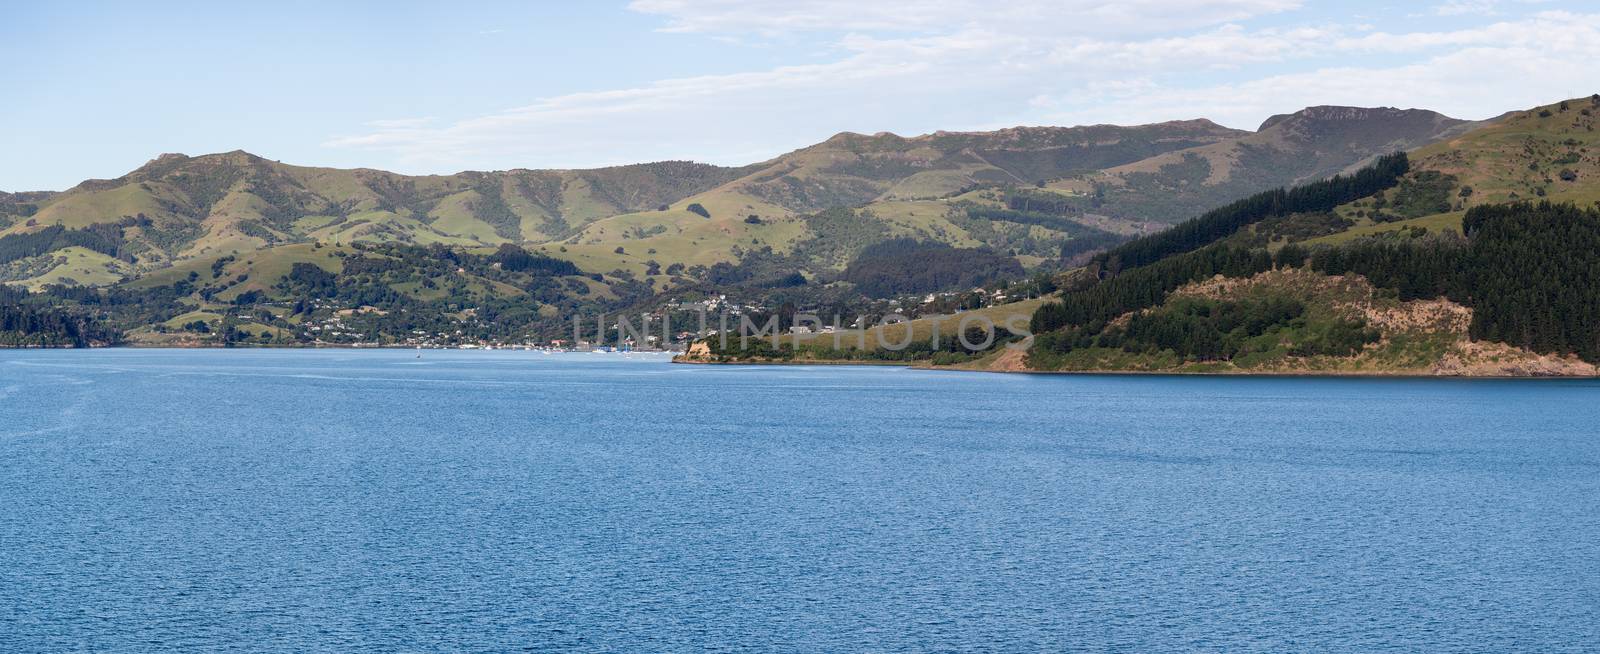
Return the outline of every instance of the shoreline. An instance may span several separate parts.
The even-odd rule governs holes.
[[[1351,371],[1245,371],[1223,372],[1115,370],[1018,370],[965,368],[950,366],[937,366],[914,363],[884,361],[880,362],[836,360],[800,361],[719,361],[685,360],[675,357],[670,363],[683,365],[814,366],[897,366],[915,370],[996,374],[1055,376],[1201,377],[1218,378],[1325,378],[1372,379],[1463,380],[1600,380],[1600,375],[1491,375],[1433,374],[1411,371],[1384,372],[1380,371],[1355,372]]]
[[[231,345],[170,343],[164,344],[146,344],[121,343],[115,344],[96,344],[85,347],[62,345],[40,346],[36,345],[22,346],[0,346],[0,350],[28,350],[49,349],[54,350],[99,349],[300,349],[305,350],[330,349],[389,350],[460,351],[484,350],[493,351],[522,351],[587,352],[592,350],[561,350],[512,346],[478,347],[418,347],[414,345],[381,345],[325,344],[302,345],[259,343],[247,343]],[[682,351],[662,350],[627,350],[626,353],[671,354],[679,355]]]
[[[991,369],[951,366],[934,366],[925,361],[819,360],[759,361],[712,361],[686,358],[683,354],[666,351],[614,352],[624,354],[673,355],[668,364],[716,366],[841,366],[896,367],[925,371],[1052,376],[1197,377],[1222,378],[1323,378],[1378,379],[1479,380],[1600,380],[1600,375],[1569,375],[1563,374],[1517,375],[1432,374],[1414,371],[1333,371],[1299,370],[1205,372],[1201,371]],[[223,346],[143,345],[122,345],[82,347],[0,347],[0,351],[83,350],[127,349],[126,350],[379,350],[414,351],[412,346],[382,346],[324,345],[304,346],[270,345]],[[501,348],[422,348],[431,352],[547,352],[563,354],[592,354],[596,352]]]

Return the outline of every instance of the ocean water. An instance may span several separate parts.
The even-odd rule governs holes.
[[[883,367],[729,367],[668,365],[662,357],[508,352],[112,350],[0,352],[0,652],[326,651],[784,651],[1593,651],[1600,634],[1600,384],[1592,381],[1488,381],[1029,376],[932,372]]]

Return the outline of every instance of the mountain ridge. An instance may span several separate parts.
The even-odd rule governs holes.
[[[1034,316],[1052,340],[1030,367],[1187,365],[1147,348],[1173,348],[1202,370],[1241,355],[1240,369],[1294,370],[1304,356],[1338,367],[1376,338],[1384,354],[1372,365],[1397,370],[1390,354],[1417,363],[1451,347],[1473,371],[1498,370],[1464,347],[1484,336],[1536,353],[1559,355],[1574,342],[1508,287],[1582,288],[1522,262],[1567,242],[1547,228],[1576,213],[1558,206],[1487,207],[1532,196],[1580,203],[1597,198],[1596,96],[1515,112],[1487,126],[1421,110],[1312,107],[1245,134],[1196,120],[1151,127],[1021,128],[978,133],[843,135],[740,170],[671,161],[576,175],[536,171],[409,177],[378,171],[292,167],[241,152],[159,157],[121,179],[91,183],[85,191],[48,196],[7,195],[0,232],[0,279],[38,292],[20,298],[87,317],[110,315],[138,343],[354,343],[373,338],[439,343],[565,333],[574,314],[685,310],[728,302],[753,312],[800,310],[952,312],[1016,298],[1036,304],[1060,290],[1072,298],[1106,284],[1105,299],[1136,286],[1142,299],[1083,324],[1060,324],[1058,305],[1046,303]],[[1323,293],[1295,296],[1296,284],[1364,272],[1374,290],[1428,302],[1442,293],[1458,301],[1451,315],[1487,316],[1468,328],[1372,331],[1360,321],[1387,320],[1388,300],[1363,315],[1327,309],[1344,300]],[[1156,238],[1124,243],[1149,229],[1110,215],[1129,189],[1108,185],[1109,171],[1084,164],[1154,159],[1193,167],[1143,173],[1156,182],[1185,181],[1150,193],[1202,218]],[[1205,189],[1214,193],[1347,168],[1394,144],[1426,144],[1382,158],[1355,174],[1294,186],[1271,186],[1210,209],[1193,190],[1212,172],[1205,154],[1239,155],[1227,184]],[[1248,295],[1163,302],[1160,291],[1215,277],[1310,266],[1307,275],[1263,278]],[[1233,341],[1169,341],[1164,326],[1231,332],[1235,324],[1206,317],[1241,312],[1270,321]],[[982,352],[941,352],[939,361],[971,361]],[[1082,350],[1105,360],[1052,359]],[[547,225],[534,219],[553,209],[562,222]],[[1494,265],[1493,251],[1509,252],[1517,261]],[[1131,312],[1148,317],[1119,332]],[[1470,231],[1485,224],[1497,230],[1490,238]],[[1524,239],[1519,224],[1543,230]]]
[[[1369,121],[1374,113],[1434,124],[1444,138],[1406,152],[1389,153],[1353,174],[1255,193],[1199,215],[1167,231],[1114,246],[1056,278],[1059,295],[911,321],[908,331],[926,334],[933,323],[964,324],[967,318],[1032,315],[1027,333],[1010,333],[1026,349],[942,349],[933,341],[914,351],[862,346],[846,349],[792,341],[735,351],[702,342],[683,358],[689,361],[736,362],[917,361],[924,365],[995,371],[1476,376],[1596,376],[1600,367],[1600,215],[1600,93],[1504,114],[1494,121],[1456,121],[1427,112],[1319,107],[1267,121],[1260,133],[1295,131],[1297,122]]]
[[[1098,180],[1108,198],[1107,212],[1116,215],[1137,215],[1170,222],[1190,214],[1194,206],[1215,206],[1266,188],[1296,185],[1361,168],[1387,152],[1406,151],[1444,140],[1491,123],[1456,119],[1430,110],[1319,105],[1265,119],[1258,130],[1231,141],[1175,151],[1108,170]]]
[[[476,247],[522,244],[597,271],[629,270],[642,276],[657,266],[736,263],[763,247],[784,254],[822,237],[819,223],[806,217],[833,207],[857,208],[852,217],[882,238],[901,237],[1007,250],[1031,267],[1047,263],[1060,240],[1093,236],[1078,251],[1101,241],[1148,231],[1199,206],[1359,165],[1386,147],[1426,142],[1466,123],[1428,111],[1323,106],[1274,117],[1258,132],[1228,128],[1203,117],[1138,125],[1016,126],[987,131],[938,131],[910,136],[845,132],[761,162],[734,167],[675,160],[585,169],[526,169],[410,176],[374,168],[335,168],[287,164],[242,150],[194,155],[164,152],[116,179],[88,179],[63,192],[0,195],[0,238],[58,224],[70,230],[122,224],[128,265],[111,277],[159,269],[186,260],[249,252],[294,243],[395,243]],[[1058,215],[1039,217],[1005,213],[1018,196],[1011,188],[1035,188]],[[1240,160],[1238,152],[1270,152],[1286,157],[1321,151],[1313,168],[1280,166],[1272,156]],[[1199,160],[1216,161],[1202,180],[1228,168],[1227,184],[1210,186],[1192,179]],[[856,246],[806,266],[839,269]],[[1037,204],[1023,197],[1021,209]]]

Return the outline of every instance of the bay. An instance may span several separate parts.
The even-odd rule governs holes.
[[[1600,383],[1589,381],[995,375],[852,366],[680,366],[651,355],[319,350],[0,351],[0,651],[759,651],[1584,650],[1600,639]]]

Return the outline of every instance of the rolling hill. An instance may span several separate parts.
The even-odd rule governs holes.
[[[1545,376],[1600,374],[1600,276],[1600,167],[1595,130],[1600,94],[1514,112],[1497,121],[1412,151],[1407,172],[1360,198],[1333,206],[1250,215],[1238,229],[1208,230],[1204,223],[1225,224],[1209,214],[1170,232],[1115,248],[1096,261],[1097,266],[1116,260],[1138,264],[1100,276],[1102,280],[1038,311],[1033,325],[1041,335],[1027,358],[1029,369]]]
[[[735,168],[669,161],[591,170],[519,170],[428,176],[293,166],[238,152],[199,156],[164,155],[115,180],[88,180],[67,191],[0,194],[0,281],[44,293],[29,302],[106,305],[144,339],[206,340],[220,332],[196,332],[188,315],[216,316],[216,329],[254,325],[245,340],[309,338],[297,325],[338,319],[330,312],[361,309],[368,333],[454,325],[499,338],[525,327],[549,332],[575,312],[658,307],[729,292],[755,305],[874,303],[1026,274],[1042,289],[1041,275],[1095,260],[1096,252],[1163,229],[1180,209],[1188,216],[1254,192],[1352,171],[1391,149],[1417,149],[1416,166],[1390,189],[1324,211],[1273,216],[1227,237],[1235,244],[1266,247],[1412,228],[1458,226],[1468,204],[1530,191],[1534,172],[1550,197],[1578,197],[1594,166],[1587,149],[1588,109],[1573,102],[1480,125],[1417,110],[1317,107],[1273,118],[1251,133],[1196,120],[1138,126],[1026,127],[986,132],[941,132],[920,136],[844,134],[761,163]],[[532,271],[501,270],[499,261],[528,261],[542,262]],[[318,289],[320,305],[302,306],[310,288]],[[893,250],[896,262],[867,260]],[[1539,156],[1525,162],[1512,145]],[[1483,188],[1474,196],[1460,179]],[[443,315],[419,322],[416,312]]]
[[[115,180],[90,180],[59,194],[13,196],[0,203],[5,236],[52,225],[80,228],[134,218],[141,223],[128,235],[129,251],[147,268],[182,259],[233,253],[292,242],[370,242],[439,243],[464,246],[547,240],[564,236],[597,219],[665,204],[736,178],[741,170],[687,162],[663,162],[581,171],[516,170],[492,173],[466,172],[445,176],[408,176],[368,169],[347,170],[291,166],[239,151],[195,157],[166,154]]]
[[[1103,175],[1092,177],[1105,199],[1101,211],[1112,216],[1171,222],[1192,216],[1197,208],[1210,208],[1264,189],[1297,185],[1360,168],[1385,153],[1411,150],[1472,131],[1487,124],[1454,119],[1429,110],[1320,106],[1269,118],[1253,133],[1229,141],[1176,151],[1108,169]]]
[[[1351,223],[1346,229],[1308,241],[1314,244],[1335,244],[1363,236],[1390,234],[1413,229],[1461,231],[1460,226],[1468,208],[1516,201],[1547,200],[1589,206],[1600,200],[1600,120],[1600,96],[1589,96],[1513,112],[1488,125],[1412,151],[1413,182],[1388,194],[1340,208],[1339,213]]]
[[[803,216],[829,206],[860,206],[859,219],[881,223],[884,238],[912,237],[963,246],[982,245],[1011,252],[1030,265],[1053,257],[1058,243],[1076,236],[1135,235],[1157,230],[1174,221],[1250,193],[1317,179],[1356,168],[1387,152],[1412,149],[1481,125],[1422,110],[1315,107],[1267,120],[1257,133],[1228,129],[1202,119],[1134,127],[1020,128],[981,133],[938,133],[916,137],[844,134],[755,167],[750,174],[678,202],[667,211],[630,214],[598,221],[562,243],[567,253],[601,267],[644,270],[650,260],[704,265],[739,258],[740,251],[763,247],[789,252],[809,239],[829,238],[806,224]],[[992,210],[1033,210],[1046,205],[1062,221],[1022,220]],[[814,261],[812,268],[838,268],[842,261]],[[1032,202],[1016,189],[1028,190],[1045,201]],[[763,222],[752,225],[744,221],[753,215]],[[705,216],[686,210],[698,204]],[[563,257],[553,246],[545,252]]]
[[[992,307],[944,319],[1032,310],[1025,356],[1019,348],[962,351],[927,343],[910,351],[836,350],[811,346],[758,346],[754,352],[705,349],[694,359],[724,361],[853,359],[907,361],[982,370],[1282,374],[1385,374],[1495,376],[1595,376],[1600,372],[1600,219],[1600,166],[1594,129],[1600,94],[1520,111],[1470,129],[1440,121],[1448,138],[1413,150],[1381,157],[1342,176],[1244,197],[1166,230],[1110,248],[1060,280],[1065,289],[1053,301]],[[1274,119],[1261,134],[1292,120]]]
[[[1021,127],[988,132],[941,132],[913,137],[845,133],[765,162],[734,169],[687,162],[663,162],[587,170],[521,170],[412,177],[368,169],[349,170],[292,166],[239,151],[201,156],[163,155],[113,180],[89,180],[60,193],[11,193],[0,196],[0,238],[56,225],[72,229],[126,222],[119,254],[128,265],[119,274],[72,281],[105,284],[187,260],[213,258],[291,243],[404,243],[475,247],[521,242],[594,271],[627,270],[643,276],[654,263],[711,266],[766,247],[783,253],[834,236],[811,217],[827,208],[848,207],[881,238],[912,237],[966,247],[985,246],[1015,254],[1029,267],[1057,257],[1058,242],[1084,236],[1080,250],[1159,228],[1172,207],[1202,207],[1257,190],[1348,169],[1386,147],[1407,146],[1446,136],[1467,125],[1429,112],[1314,108],[1271,120],[1254,134],[1199,119],[1139,126]],[[1019,200],[1005,188],[1025,188],[1057,198],[1043,203],[1020,199],[1025,212],[1050,205],[1054,217],[999,214]],[[4,281],[39,284],[42,260],[4,274]],[[838,270],[848,263],[848,252],[805,267]],[[1208,184],[1190,184],[1193,162],[1206,162]]]

